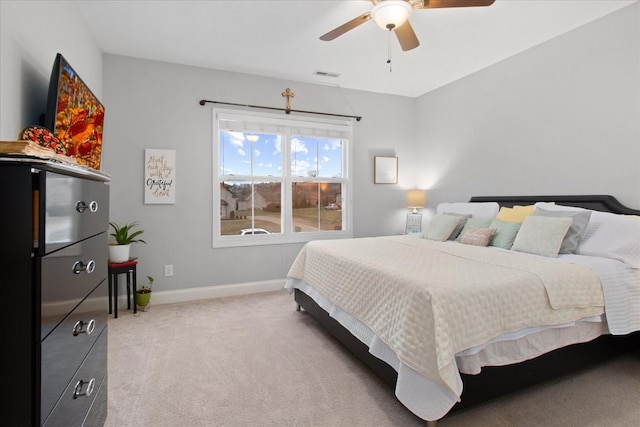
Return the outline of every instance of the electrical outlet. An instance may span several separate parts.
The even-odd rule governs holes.
[[[173,276],[173,265],[169,264],[164,266],[164,273],[165,277],[169,277]]]

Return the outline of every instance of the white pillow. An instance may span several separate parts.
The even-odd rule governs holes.
[[[550,257],[557,257],[560,248],[565,236],[573,221],[571,217],[556,218],[530,215],[524,221],[517,234],[511,249],[515,251],[524,252]]]
[[[623,215],[592,210],[589,223],[576,251],[580,255],[595,256],[614,259],[620,261],[633,268],[640,268],[640,216]],[[536,205],[549,210],[586,210],[581,208],[543,203],[536,203]]]
[[[581,255],[596,256],[614,259],[620,261],[633,268],[640,269],[640,216],[622,215],[597,211],[593,211],[588,226],[576,252]]]
[[[481,202],[477,203],[471,202],[461,202],[457,203],[441,203],[437,205],[436,212],[437,214],[446,213],[444,212],[462,214],[471,214],[473,219],[474,218],[494,219],[496,217],[500,207],[497,202]]]

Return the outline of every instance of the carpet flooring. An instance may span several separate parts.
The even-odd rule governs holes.
[[[332,338],[326,334],[308,314],[296,311],[292,295],[280,291],[246,296],[161,305],[151,305],[150,310],[134,316],[131,311],[120,310],[118,319],[109,318],[109,401],[106,427],[305,426],[353,426],[374,427],[397,426],[425,426],[426,422],[414,416],[393,396],[393,391]],[[640,426],[640,351],[617,358],[581,374],[552,381],[447,417],[437,423],[439,427],[468,426],[595,426]]]

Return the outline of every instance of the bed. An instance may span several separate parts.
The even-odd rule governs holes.
[[[441,203],[424,236],[395,236],[310,242],[302,249],[290,270],[285,288],[294,293],[297,304],[396,390],[395,395],[415,416],[433,422],[453,411],[460,410],[539,382],[588,367],[626,351],[640,349],[640,216],[640,211],[624,207],[613,196],[575,196],[474,197],[467,203]],[[508,215],[521,215],[528,210],[519,222]]]

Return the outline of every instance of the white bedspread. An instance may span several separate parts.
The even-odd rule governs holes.
[[[459,398],[461,390],[459,376],[455,361],[456,353],[480,345],[503,334],[541,325],[554,325],[602,314],[604,310],[604,301],[599,276],[590,268],[557,260],[506,251],[498,251],[451,242],[436,242],[405,236],[386,237],[310,242],[302,250],[290,270],[289,277],[302,280],[329,301],[360,321],[374,332],[395,354],[402,363],[426,378],[447,388]]]
[[[561,255],[559,260],[588,266],[598,273],[602,284],[605,302],[605,309],[609,332],[614,335],[625,335],[640,330],[640,269],[631,267],[614,259],[580,255]]]

